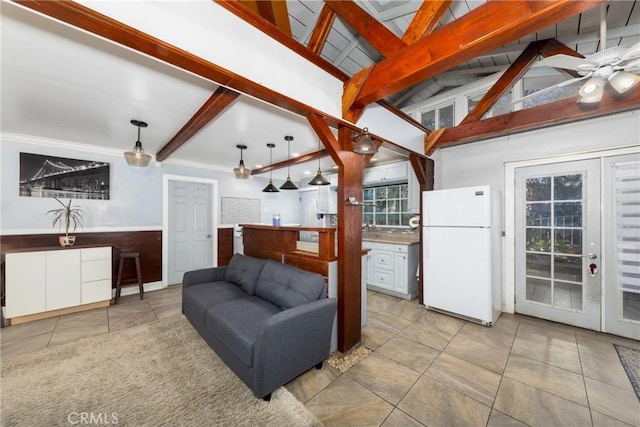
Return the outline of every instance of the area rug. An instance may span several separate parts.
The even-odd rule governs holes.
[[[363,345],[358,345],[348,352],[344,353],[338,351],[332,352],[326,362],[331,366],[343,373],[347,372],[352,367],[373,352],[371,350]]]
[[[620,345],[614,344],[616,350],[637,397],[640,401],[640,351]]]
[[[1,405],[0,426],[43,426],[81,424],[116,424],[120,426],[322,426],[321,422],[289,392],[281,387],[274,392],[270,402],[255,398],[252,393],[215,354],[184,317],[180,315],[128,329],[85,339],[1,361]]]

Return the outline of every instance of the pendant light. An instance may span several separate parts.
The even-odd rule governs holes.
[[[365,127],[360,135],[354,138],[354,140],[357,144],[353,151],[360,154],[369,155],[374,155],[378,150],[374,143],[372,141],[367,128]]]
[[[141,167],[146,167],[150,164],[151,156],[145,153],[142,147],[140,139],[140,128],[149,126],[146,122],[136,120],[132,120],[129,122],[133,125],[138,127],[138,135],[137,140],[132,150],[124,152],[124,156],[126,161],[128,165],[132,166]]]
[[[272,172],[270,169],[269,174],[269,182],[267,186],[261,191],[263,192],[267,192],[271,193],[275,192],[279,192],[278,188],[273,185],[272,176]],[[275,146],[275,144],[271,143],[267,143],[267,147],[269,147],[270,151],[270,164],[268,165],[272,166],[272,150]]]
[[[322,176],[322,174],[320,164],[320,155],[318,155],[318,167],[316,176],[307,184],[315,186],[322,185],[329,185],[330,183],[326,178]],[[318,152],[320,152],[320,141],[318,138]]]
[[[241,157],[238,167],[234,168],[233,170],[236,179],[248,179],[250,175],[251,171],[251,170],[245,167],[243,160],[242,154],[243,150],[247,149],[246,145],[239,144],[235,146],[237,147],[236,148],[240,149]]]
[[[280,189],[285,190],[295,190],[299,188],[292,182],[289,171],[289,166],[288,164],[287,169],[288,174],[287,179],[280,187]],[[293,137],[291,136],[286,136],[283,138],[287,141],[288,145],[288,155],[287,159],[289,162],[290,158],[290,143],[293,139]]]

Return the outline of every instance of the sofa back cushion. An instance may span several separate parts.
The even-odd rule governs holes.
[[[326,283],[324,277],[319,274],[308,272],[289,265],[279,263],[268,259],[259,277],[256,291],[256,295],[265,299],[279,306],[284,310],[317,300],[326,296]]]
[[[265,264],[266,260],[252,257],[235,253],[226,269],[225,276],[225,281],[231,282],[238,285],[249,295],[254,295],[256,292],[256,286],[258,278]]]

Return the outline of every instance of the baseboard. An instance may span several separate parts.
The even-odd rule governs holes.
[[[139,294],[139,289],[137,283],[129,284],[121,287],[121,297],[123,296]],[[143,286],[144,292],[153,291],[163,289],[162,281],[157,281],[155,282],[144,283]],[[115,297],[115,289],[112,289],[112,298]]]

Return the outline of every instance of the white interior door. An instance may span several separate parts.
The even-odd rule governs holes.
[[[516,302],[514,307],[517,312],[595,330],[601,330],[601,276],[600,159],[585,160],[518,168],[515,173],[516,182],[515,203]]]
[[[318,218],[318,192],[316,188],[315,191],[308,191],[300,192],[300,199],[303,222],[303,226],[308,227],[318,227],[322,226],[322,220]],[[319,238],[319,232],[302,231],[300,234],[300,241],[318,242]]]
[[[605,228],[604,275],[604,301],[605,307],[604,314],[603,331],[640,340],[640,154],[627,155],[607,157],[603,159],[603,223]]]
[[[211,208],[212,186],[206,183],[171,180],[169,184],[168,193],[169,200],[168,205],[168,285],[181,283],[184,273],[191,270],[214,266],[212,240],[213,231]]]

